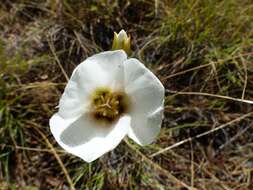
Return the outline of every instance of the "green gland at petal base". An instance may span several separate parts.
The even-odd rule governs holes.
[[[130,36],[127,36],[127,33],[123,30],[122,30],[117,34],[118,33],[114,32],[114,37],[112,46],[112,50],[120,50],[120,49],[124,50],[127,54],[128,55],[132,54],[131,53],[131,40]]]
[[[113,92],[111,89],[104,87],[100,87],[95,90],[92,94],[91,99],[91,112],[90,112],[93,119],[97,122],[99,122],[105,124],[109,124],[113,123],[118,120],[121,116],[129,111],[129,106],[130,102],[128,96],[123,92],[117,91]]]

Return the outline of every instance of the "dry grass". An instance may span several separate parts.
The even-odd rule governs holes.
[[[71,0],[35,0],[4,0],[0,5],[0,189],[22,189],[26,190],[47,189],[131,189],[226,190],[253,190],[253,109],[252,105],[253,97],[253,4],[251,0],[187,0],[141,1],[127,0],[120,1],[112,0],[91,1]],[[131,34],[133,45],[133,56],[141,60],[160,78],[167,90],[165,117],[160,135],[156,142],[146,147],[140,147],[128,139],[121,143],[116,149],[89,165],[59,148],[49,131],[48,120],[56,110],[56,106],[68,78],[76,65],[89,56],[97,52],[110,49],[113,31],[119,31],[122,27]]]

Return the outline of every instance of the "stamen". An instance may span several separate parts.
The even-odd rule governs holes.
[[[108,123],[111,123],[119,119],[120,116],[126,113],[129,109],[129,103],[130,105],[129,99],[125,93],[123,92],[112,92],[110,89],[106,88],[99,88],[94,91],[94,92],[91,97],[91,114],[96,121],[100,121]]]

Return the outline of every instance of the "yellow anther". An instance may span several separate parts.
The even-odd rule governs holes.
[[[127,97],[125,93],[121,92],[112,92],[110,89],[106,88],[99,88],[94,91],[94,92],[91,97],[91,113],[95,120],[107,122],[112,122],[118,119],[120,116],[128,111],[129,102]]]

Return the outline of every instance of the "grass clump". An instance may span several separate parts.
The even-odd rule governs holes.
[[[0,169],[0,189],[4,186],[8,189],[86,189],[147,189],[198,189],[202,190],[235,189],[252,190],[252,145],[253,133],[252,128],[253,106],[243,100],[253,100],[253,68],[252,64],[253,58],[252,46],[253,38],[252,28],[253,8],[251,0],[239,1],[234,0],[168,1],[127,0],[119,1],[83,1],[79,0],[47,1],[12,0],[2,2],[0,6]],[[60,96],[68,78],[76,65],[89,56],[97,52],[110,49],[114,31],[119,32],[122,28],[131,34],[133,54],[156,73],[166,88],[166,96],[165,117],[160,135],[155,143],[146,147],[140,147],[127,140],[114,150],[91,164],[86,164],[81,160],[66,153],[56,144],[49,131],[48,120],[55,111]]]

